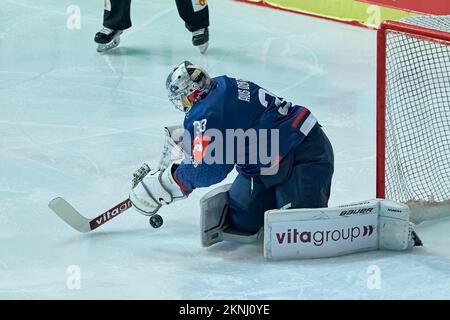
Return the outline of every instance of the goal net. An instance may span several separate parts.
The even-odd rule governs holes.
[[[398,22],[385,22],[378,33],[377,144],[377,197],[399,201],[422,210],[416,212],[414,220],[419,221],[450,215],[450,16],[417,16]]]

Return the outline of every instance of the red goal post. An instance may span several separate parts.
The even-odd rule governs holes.
[[[416,202],[441,203],[450,201],[450,16],[423,16],[413,18],[411,22],[400,22],[388,21],[383,23],[378,31],[377,60],[377,167],[376,196],[402,202]]]

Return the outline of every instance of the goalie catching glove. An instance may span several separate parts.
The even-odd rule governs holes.
[[[182,191],[173,177],[172,173],[176,168],[177,164],[173,162],[163,171],[159,170],[157,171],[141,170],[149,167],[145,164],[138,172],[145,172],[142,175],[136,174],[129,195],[130,200],[134,208],[141,213],[145,215],[152,215],[156,214],[162,205],[166,205],[178,200],[188,197]]]

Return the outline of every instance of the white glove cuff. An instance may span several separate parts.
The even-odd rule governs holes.
[[[160,178],[162,186],[171,194],[174,199],[185,198],[187,197],[182,191],[180,187],[175,180],[172,175],[172,168],[175,163],[176,162],[172,162],[168,167],[162,174]]]

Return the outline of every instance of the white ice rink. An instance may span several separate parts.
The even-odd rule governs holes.
[[[254,81],[276,93],[310,108],[319,119],[334,146],[336,165],[330,206],[372,198],[375,194],[375,73],[376,31],[280,11],[223,0],[210,0],[211,42],[208,57],[203,57],[191,46],[190,37],[177,13],[173,0],[133,0],[132,8],[133,28],[123,34],[121,47],[109,54],[99,55],[92,39],[101,26],[102,0],[0,0],[0,299],[110,299],[367,299],[450,298],[450,219],[419,225],[418,230],[425,245],[410,252],[372,252],[330,259],[272,262],[263,259],[261,245],[243,245],[224,243],[205,249],[201,247],[199,236],[199,199],[208,189],[196,190],[189,199],[161,209],[166,224],[158,230],[151,229],[146,218],[131,210],[89,235],[79,234],[56,217],[46,206],[54,196],[63,196],[85,215],[92,217],[113,206],[127,196],[127,182],[134,171],[145,161],[156,164],[163,143],[162,126],[179,123],[184,115],[175,110],[166,97],[165,80],[172,67],[185,59],[205,65],[212,75],[225,74]],[[67,29],[67,7],[77,3],[81,10],[81,29]],[[81,270],[81,287],[76,291],[67,286],[72,265]],[[380,288],[371,289],[367,282],[373,267],[380,272]]]

